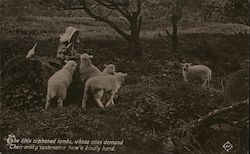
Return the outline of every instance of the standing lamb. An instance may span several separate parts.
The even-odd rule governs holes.
[[[86,53],[80,55],[80,65],[79,70],[81,78],[82,83],[83,82],[92,77],[97,76],[102,74],[102,73],[97,67],[92,64],[91,59],[94,57],[91,55],[89,55]]]
[[[95,100],[102,109],[104,109],[104,106],[102,102],[101,103],[101,99],[105,92],[107,92],[109,97],[108,101],[106,102],[105,107],[108,107],[110,104],[114,105],[114,100],[113,100],[115,95],[118,91],[124,81],[126,76],[127,76],[127,73],[123,73],[119,72],[112,75],[104,75],[93,77],[87,80],[85,84],[83,100],[82,101],[82,108],[86,109],[86,102],[89,96],[89,90],[93,95]]]
[[[47,98],[45,106],[45,110],[47,110],[50,105],[51,101],[51,99],[57,96],[57,100],[60,108],[61,107],[63,106],[63,102],[65,98],[67,93],[67,89],[70,85],[72,81],[72,77],[77,65],[77,64],[75,61],[71,60],[69,62],[68,60],[61,70],[57,71],[55,74],[50,77],[48,81],[47,94]]]
[[[114,75],[114,74],[116,70],[115,65],[113,64],[104,64],[105,68],[102,72],[102,74],[105,74],[103,75],[108,74]]]
[[[185,63],[181,65],[183,66],[182,69],[182,74],[184,78],[185,82],[186,82],[191,79],[195,78],[199,78],[204,81],[202,85],[202,87],[205,87],[210,84],[210,83],[212,79],[212,73],[211,68],[210,70],[207,66],[201,65],[195,65],[191,66],[192,64],[192,63]]]

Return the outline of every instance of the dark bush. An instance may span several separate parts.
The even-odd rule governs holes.
[[[246,68],[241,69],[235,72],[230,74],[226,83],[225,90],[225,95],[229,100],[233,102],[237,101],[241,101],[246,99],[249,98],[249,68],[246,67]]]
[[[54,58],[36,57],[32,59],[27,59],[23,56],[17,56],[7,61],[4,65],[2,73],[1,72],[1,77],[3,84],[1,87],[1,99],[2,107],[5,108],[7,107],[11,109],[18,110],[35,110],[43,106],[45,101],[46,96],[47,82],[48,78],[57,70],[59,69],[60,65],[59,61],[52,59]]]

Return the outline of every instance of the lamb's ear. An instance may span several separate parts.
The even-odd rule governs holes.
[[[123,76],[127,76],[128,74],[127,73],[123,73]]]
[[[94,56],[93,55],[89,55],[89,57],[91,60]]]
[[[68,63],[70,61],[68,60],[64,60],[65,63]]]
[[[184,63],[180,63],[181,66],[184,66],[186,64]]]
[[[107,67],[107,64],[104,64],[105,67]]]
[[[189,67],[190,65],[191,67],[192,63],[187,63]]]
[[[59,35],[61,39],[62,35],[62,34]]]

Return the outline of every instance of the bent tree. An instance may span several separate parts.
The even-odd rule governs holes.
[[[140,38],[140,34],[142,19],[141,13],[142,5],[142,0],[76,0],[75,3],[71,3],[70,9],[81,9],[85,11],[87,15],[98,21],[104,22],[114,29],[117,33],[127,40],[129,47],[130,54],[134,55],[138,55],[137,56],[141,54],[139,36]]]

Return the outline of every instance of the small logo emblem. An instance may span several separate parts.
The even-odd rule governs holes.
[[[233,147],[233,146],[228,140],[225,144],[224,143],[222,147],[224,148],[224,151],[225,149],[228,153]]]

